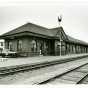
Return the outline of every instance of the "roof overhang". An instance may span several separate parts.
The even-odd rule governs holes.
[[[2,36],[4,35],[0,36],[0,39],[13,39],[21,37],[26,36],[39,37],[49,39],[60,39],[58,37],[50,36],[39,34],[26,31],[24,32],[17,33],[15,34],[8,35]]]

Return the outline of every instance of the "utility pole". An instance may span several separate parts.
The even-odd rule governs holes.
[[[62,42],[61,33],[61,29],[60,31],[60,57],[62,54]],[[59,25],[58,29],[60,26],[60,24],[62,20],[62,16],[60,16],[62,15],[58,16],[58,21]]]

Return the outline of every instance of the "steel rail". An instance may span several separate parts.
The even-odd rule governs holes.
[[[41,68],[43,68],[49,66],[60,64],[68,62],[77,60],[88,57],[88,55],[86,56],[76,57],[75,59],[73,58],[63,60],[59,60],[53,61],[52,62],[46,61],[46,62],[32,65],[29,65],[29,64],[17,66],[10,68],[5,67],[0,69],[0,76],[3,76],[12,74],[23,71],[31,70],[35,70]]]
[[[65,75],[66,74],[76,70],[77,69],[78,69],[86,65],[88,65],[88,63],[84,64],[76,68],[70,70],[64,73],[63,73],[51,78],[39,83],[36,83],[40,85],[41,84],[46,84],[50,82],[56,80],[54,79],[60,78],[60,77]],[[81,84],[84,79],[84,78],[88,76],[88,75],[87,73],[84,77],[79,80],[76,84]]]

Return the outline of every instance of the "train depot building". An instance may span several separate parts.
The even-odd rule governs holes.
[[[0,39],[4,39],[5,41],[5,48],[11,50],[9,51],[14,51],[18,53],[23,56],[30,56],[43,55],[47,56],[45,55],[54,55],[52,56],[56,55],[57,56],[62,55],[73,54],[88,53],[88,43],[85,42],[80,40],[75,39],[67,35],[64,31],[62,27],[60,27],[49,29],[32,23],[28,23],[26,24],[25,24],[19,27],[4,34],[0,36]]]

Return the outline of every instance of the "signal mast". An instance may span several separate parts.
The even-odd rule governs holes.
[[[61,29],[60,32],[60,57],[62,54],[62,41],[63,41],[61,37]],[[58,19],[59,27],[61,27],[62,16],[60,16],[62,15],[58,16]]]

